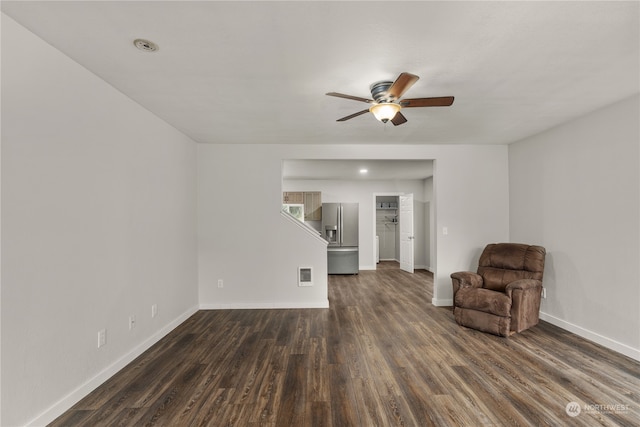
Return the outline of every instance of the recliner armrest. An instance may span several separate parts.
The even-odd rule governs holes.
[[[465,271],[455,272],[450,275],[451,279],[458,279],[463,287],[469,286],[474,287],[482,287],[483,282],[483,278],[478,274],[473,272]]]
[[[516,289],[526,291],[531,289],[535,289],[542,288],[542,282],[538,280],[532,279],[521,279],[523,280],[518,280],[510,283],[506,286],[505,291],[507,295],[511,296],[512,292]]]
[[[511,309],[511,317],[510,332],[520,332],[538,323],[542,289],[542,281],[534,279],[522,279],[510,283],[505,287],[505,292],[512,302]]]
[[[453,294],[455,299],[455,295],[460,288],[472,287],[473,288],[483,288],[483,278],[479,274],[472,272],[464,271],[452,273],[450,276],[452,280],[453,284]]]

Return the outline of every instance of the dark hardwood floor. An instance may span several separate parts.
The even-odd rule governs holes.
[[[567,426],[640,426],[640,363],[544,322],[535,327],[506,339],[458,327],[449,308],[431,306],[433,275],[421,270],[412,275],[399,270],[396,263],[382,263],[378,271],[362,271],[358,276],[329,276],[330,309],[200,311],[52,423],[52,426],[329,426]],[[578,402],[581,413],[571,418],[565,410],[570,402]]]

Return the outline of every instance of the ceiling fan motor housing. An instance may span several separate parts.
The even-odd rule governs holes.
[[[374,100],[379,103],[390,102],[394,100],[388,97],[388,90],[394,82],[390,81],[378,81],[380,82],[373,83],[370,87],[371,94]]]

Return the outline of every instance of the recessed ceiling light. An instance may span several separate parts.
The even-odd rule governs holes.
[[[159,48],[156,44],[148,40],[142,39],[136,39],[133,43],[138,49],[147,52],[154,52],[158,50]]]
[[[367,174],[368,172],[368,170],[363,168],[364,169],[360,169],[360,174]]]

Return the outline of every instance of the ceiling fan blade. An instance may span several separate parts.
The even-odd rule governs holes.
[[[399,111],[397,113],[391,121],[395,127],[396,126],[397,126],[407,122],[407,120],[405,116]]]
[[[393,84],[389,87],[388,91],[388,97],[392,100],[396,100],[400,98],[419,78],[418,76],[408,73],[402,72]]]
[[[331,96],[349,99],[363,102],[370,103],[375,102],[371,99],[368,99],[360,97],[334,92],[328,92],[330,93],[326,93],[326,95]]]
[[[453,96],[449,96],[445,97],[418,98],[408,99],[402,99],[399,103],[403,108],[420,107],[428,107],[449,106],[453,104],[454,98]]]
[[[368,111],[370,110],[366,109],[356,113],[346,116],[335,121],[345,121],[350,119],[361,115],[370,112]]]

